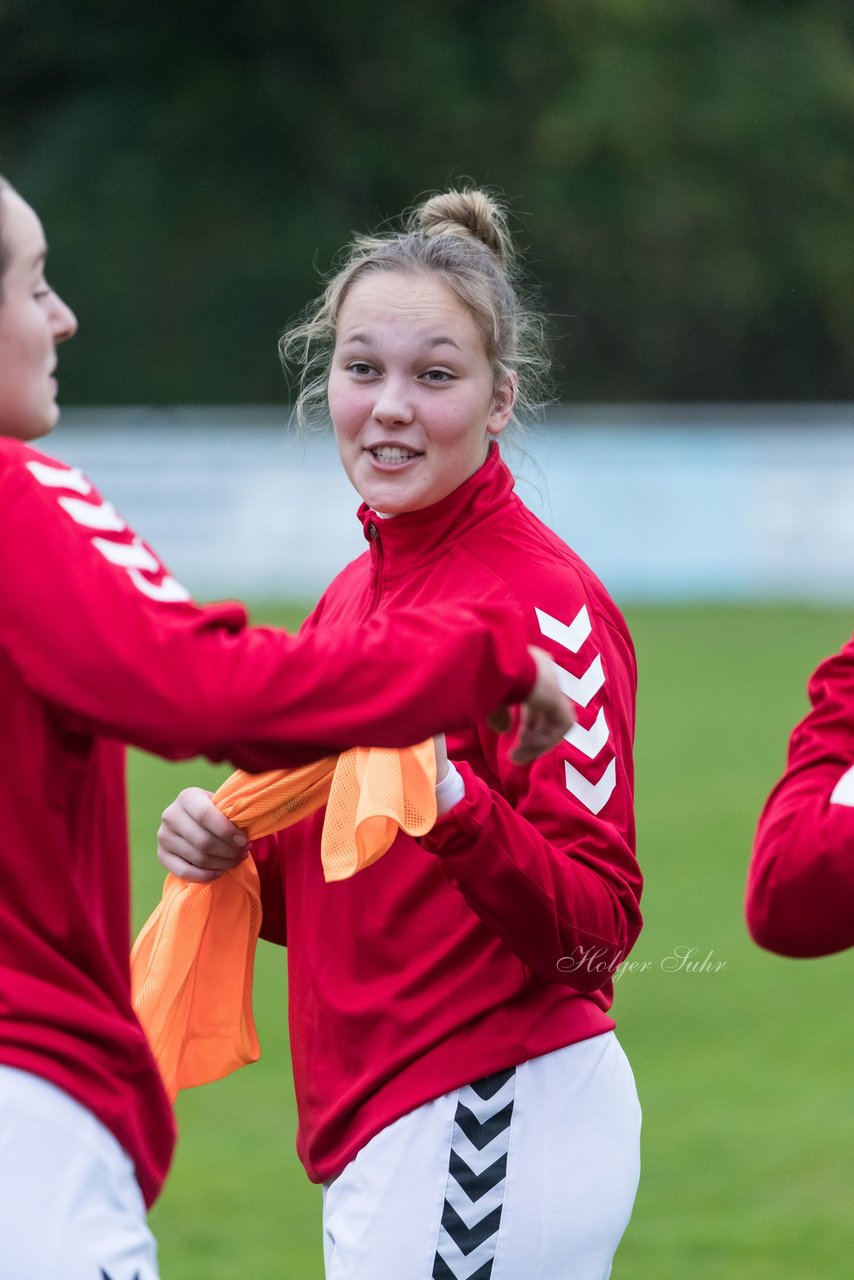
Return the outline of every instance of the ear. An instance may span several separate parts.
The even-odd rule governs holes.
[[[518,376],[515,371],[508,371],[500,376],[496,384],[493,396],[492,406],[487,421],[487,434],[496,438],[503,431],[510,419],[515,404],[518,381]]]

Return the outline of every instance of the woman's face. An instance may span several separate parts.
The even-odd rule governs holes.
[[[0,435],[25,440],[34,439],[46,434],[56,425],[59,415],[56,397],[58,388],[55,376],[57,344],[73,336],[77,327],[76,317],[44,280],[46,245],[41,225],[34,211],[11,189],[5,188],[0,193],[2,204],[2,237],[9,254],[9,265],[2,281],[2,300],[0,304]]]
[[[479,327],[469,310],[435,274],[375,270],[362,276],[349,290],[339,312],[335,344],[328,383],[329,407],[340,455],[348,478],[369,506],[380,513],[394,515],[427,507],[447,496],[477,470],[485,460],[490,440],[498,436],[511,416],[515,389],[510,375],[496,383]]]

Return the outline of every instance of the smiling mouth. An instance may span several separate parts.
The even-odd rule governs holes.
[[[400,465],[423,455],[415,451],[396,446],[379,446],[379,447],[367,450],[373,458],[379,462],[386,464]]]

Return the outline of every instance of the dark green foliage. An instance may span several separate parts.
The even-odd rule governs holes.
[[[213,6],[188,0],[165,4],[0,0],[0,166],[44,215],[56,282],[79,312],[84,334],[64,358],[63,391],[68,402],[276,401],[285,395],[275,349],[278,330],[318,291],[318,277],[353,230],[374,228],[425,192],[466,176],[508,194],[554,329],[559,393],[562,399],[834,399],[854,396],[854,154],[850,143],[854,102],[854,16],[845,0],[781,3],[741,0],[495,0],[488,6],[438,0],[431,6],[346,4],[283,5],[257,0]]]

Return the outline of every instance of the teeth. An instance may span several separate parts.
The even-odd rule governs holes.
[[[371,450],[374,457],[378,460],[387,463],[396,463],[405,461],[416,456],[415,452],[403,449],[396,446],[383,446]]]

